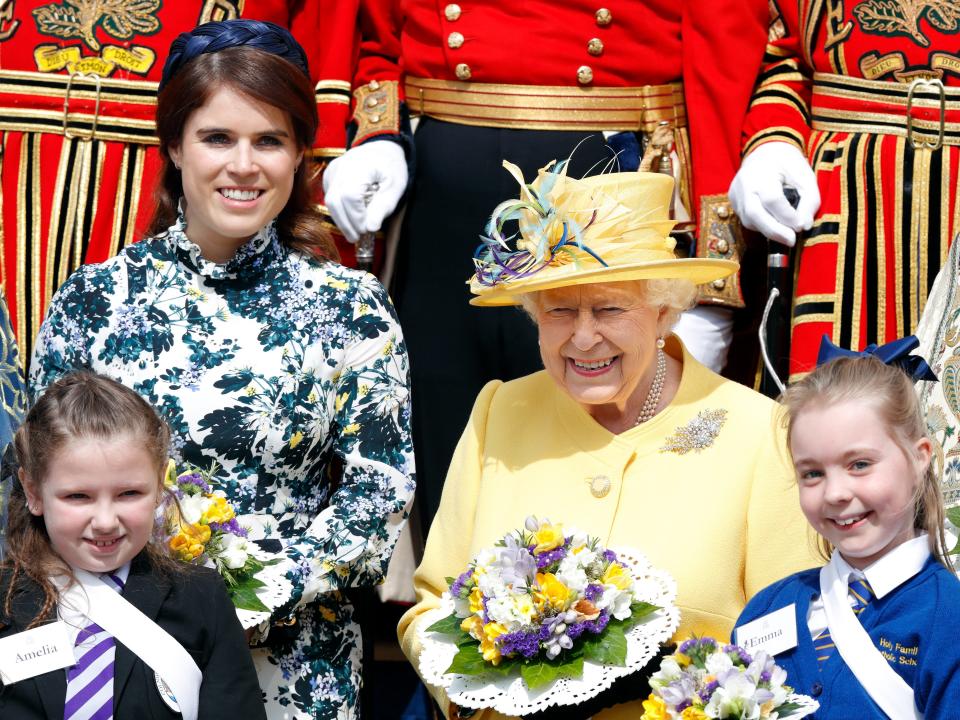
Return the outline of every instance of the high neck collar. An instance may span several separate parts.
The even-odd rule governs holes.
[[[259,272],[266,260],[279,250],[279,242],[274,218],[238,249],[234,257],[223,263],[216,263],[203,257],[200,247],[188,238],[186,232],[187,226],[186,219],[181,207],[177,220],[167,231],[167,236],[171,245],[179,258],[187,267],[199,274],[214,280],[222,280],[240,277],[250,271]]]

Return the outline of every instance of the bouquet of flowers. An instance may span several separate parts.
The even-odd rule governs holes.
[[[551,705],[581,702],[608,687],[616,678],[642,668],[679,623],[673,580],[630,552],[603,548],[597,539],[530,516],[524,528],[504,536],[493,548],[482,550],[459,577],[449,579],[441,611],[447,615],[425,629],[425,635],[444,637],[447,649],[441,649],[442,641],[426,642],[419,661],[426,680],[446,687],[456,703],[469,707],[492,707],[507,714],[520,714]]]
[[[801,718],[814,713],[820,705],[809,697],[793,694],[791,688],[785,684],[786,672],[774,663],[773,659],[762,650],[752,657],[740,647],[732,644],[721,645],[711,638],[693,638],[682,643],[674,654],[663,659],[659,670],[650,677],[651,695],[643,703],[644,713],[640,720],[704,720],[711,718],[739,720]]]
[[[268,564],[254,557],[252,544],[247,541],[248,531],[238,523],[233,507],[227,502],[224,491],[213,490],[216,465],[206,471],[191,467],[179,473],[172,458],[168,464],[165,483],[172,497],[165,510],[165,540],[175,557],[185,562],[215,568],[224,580],[233,603],[239,609],[262,612],[269,610],[255,592],[266,584],[254,576]]]

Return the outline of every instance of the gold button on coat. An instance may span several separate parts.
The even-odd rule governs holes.
[[[716,244],[717,251],[722,254],[726,254],[729,250],[729,244],[727,240],[723,239],[719,239]]]
[[[604,47],[603,42],[598,38],[592,38],[587,45],[587,50],[589,54],[595,56],[599,56],[603,53]]]
[[[464,41],[464,36],[458,32],[454,32],[449,34],[447,39],[447,43],[450,48],[455,49],[459,48],[463,45]]]
[[[589,66],[585,66],[585,65],[578,68],[577,73],[577,79],[580,84],[590,84],[593,80],[593,72]]]
[[[596,11],[595,17],[597,25],[602,26],[600,27],[607,26],[612,22],[612,16],[610,11],[606,8],[601,8]]]
[[[712,285],[715,289],[720,290],[724,289],[726,283],[726,279],[717,279],[712,282]]]
[[[456,66],[455,71],[456,77],[461,80],[470,80],[472,73],[470,67],[465,63],[460,63]]]
[[[720,219],[726,219],[730,217],[730,209],[727,205],[723,204],[718,206],[716,211],[717,215]]]
[[[600,475],[590,479],[590,490],[592,495],[597,498],[603,498],[609,493],[611,486],[610,478],[604,475]]]
[[[451,3],[446,6],[444,10],[444,15],[448,21],[453,22],[459,19],[461,15],[461,9],[459,5],[454,3]]]

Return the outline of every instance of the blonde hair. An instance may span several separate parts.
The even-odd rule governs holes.
[[[688,279],[659,279],[637,280],[606,284],[629,288],[634,285],[637,293],[644,303],[660,309],[662,314],[658,322],[658,334],[662,337],[666,337],[679,320],[681,314],[694,305],[697,295],[697,287]],[[543,291],[524,293],[520,297],[522,309],[536,322],[536,314],[540,307],[540,296]]]
[[[916,458],[916,442],[928,438],[925,422],[911,378],[900,368],[887,365],[873,356],[836,359],[821,366],[787,389],[781,400],[786,409],[787,443],[791,445],[794,424],[801,413],[811,407],[823,407],[850,401],[864,402],[874,408],[891,438],[908,459]],[[931,554],[948,569],[952,567],[945,555],[944,509],[939,480],[932,462],[928,462],[914,496],[914,528],[928,533]],[[832,549],[828,541],[821,536],[819,542],[821,553],[828,559]]]
[[[50,385],[32,407],[14,437],[15,457],[26,481],[35,490],[42,485],[57,454],[71,441],[81,438],[110,439],[131,436],[146,451],[154,464],[159,490],[163,490],[163,473],[167,462],[170,434],[167,426],[139,394],[115,381],[88,371],[80,371],[64,376]],[[11,578],[4,601],[4,611],[10,617],[12,601],[25,576],[39,585],[44,594],[44,603],[29,625],[33,627],[46,619],[56,605],[58,594],[49,577],[63,573],[72,574],[70,567],[55,553],[43,517],[30,513],[25,490],[20,482],[14,482],[8,505],[7,553],[2,566],[11,571]],[[153,566],[162,571],[175,571],[177,566],[166,550],[151,542],[146,548]]]

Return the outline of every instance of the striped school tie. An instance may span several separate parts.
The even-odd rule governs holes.
[[[848,585],[849,597],[854,601],[851,608],[858,617],[874,597],[871,587],[865,578],[852,578]],[[832,656],[836,649],[830,634],[829,627],[814,640],[814,646],[817,653],[818,664],[821,669],[828,658]]]
[[[75,644],[74,653],[78,663],[68,669],[66,698],[64,709],[64,720],[113,720],[113,693],[115,641],[112,635],[95,623],[90,623],[79,632]],[[117,592],[121,592],[124,584],[120,577],[107,573],[100,576],[105,583]]]

